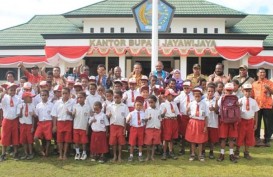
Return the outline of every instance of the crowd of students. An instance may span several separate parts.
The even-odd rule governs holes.
[[[104,65],[98,65],[98,76],[89,76],[88,66],[80,66],[82,70],[78,72],[76,67],[72,73],[66,73],[65,77],[60,75],[60,67],[54,67],[52,72],[38,74],[39,69],[36,65],[31,70],[31,74],[22,64],[18,65],[23,71],[26,77],[20,78],[20,85],[15,84],[9,75],[15,75],[11,72],[7,73],[7,82],[1,85],[3,91],[1,95],[1,135],[2,153],[0,161],[5,161],[7,157],[7,148],[11,146],[14,150],[13,155],[15,159],[34,159],[33,143],[35,142],[35,153],[45,157],[50,156],[50,148],[52,141],[58,145],[59,160],[66,160],[71,149],[75,150],[75,160],[86,160],[89,154],[92,161],[105,162],[105,154],[109,152],[111,146],[113,159],[111,161],[122,161],[122,150],[127,143],[130,145],[128,162],[134,161],[134,148],[138,149],[138,161],[155,160],[155,151],[161,146],[163,150],[161,160],[176,159],[178,153],[174,153],[174,140],[181,139],[179,154],[185,155],[185,142],[190,142],[190,161],[196,160],[205,161],[205,144],[209,143],[209,158],[214,160],[214,143],[220,143],[220,155],[216,161],[223,161],[227,139],[229,140],[229,160],[235,163],[239,157],[240,147],[244,145],[244,158],[251,159],[249,147],[255,145],[254,131],[257,127],[257,113],[259,107],[255,99],[251,98],[253,92],[251,84],[245,83],[238,89],[238,80],[224,83],[220,81],[214,82],[201,77],[196,81],[189,79],[182,81],[179,70],[174,70],[171,74],[152,72],[150,76],[138,75],[140,64],[136,64],[133,73],[127,78],[122,78],[120,74],[120,68],[117,67],[106,75]],[[236,104],[240,110],[240,121],[233,123],[227,123],[221,120],[219,111],[225,95],[238,95]],[[25,152],[19,156],[18,150],[20,144]],[[147,150],[146,159],[143,158],[143,145]]]

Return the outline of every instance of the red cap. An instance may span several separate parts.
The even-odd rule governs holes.
[[[145,91],[143,90],[147,90],[149,93],[149,87],[147,86],[143,86],[140,88],[140,92]]]
[[[137,96],[135,100],[135,102],[139,102],[144,103],[144,98],[141,96]]]
[[[73,83],[74,85],[75,82],[74,77],[70,76],[67,77],[67,82],[68,84]]]
[[[61,92],[63,87],[60,85],[56,85],[53,90],[54,92],[57,91]]]
[[[80,74],[80,78],[82,79],[83,78],[87,78],[85,79],[89,80],[89,78],[87,74]]]
[[[14,83],[8,83],[7,88],[8,89],[12,87],[16,87],[17,89],[18,85]]]
[[[167,89],[165,92],[165,96],[169,95],[170,94],[174,96],[175,96],[179,95],[173,91],[175,90],[171,89]]]
[[[81,87],[82,89],[82,84],[80,82],[76,82],[74,85],[74,89],[76,87]]]
[[[24,92],[22,95],[22,99],[26,98],[27,97],[34,97],[35,95],[30,92]]]

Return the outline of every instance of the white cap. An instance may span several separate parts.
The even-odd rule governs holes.
[[[121,82],[128,82],[128,79],[126,78],[121,78]]]
[[[243,87],[243,89],[252,89],[252,85],[250,84],[244,84]]]
[[[183,86],[191,86],[191,82],[187,81],[185,81],[184,83],[183,81]]]
[[[147,76],[145,75],[144,74],[141,78],[141,80],[149,80]]]
[[[31,89],[32,85],[30,82],[25,82],[23,86],[24,89]]]
[[[226,89],[224,90],[234,90],[234,86],[233,83],[226,83],[224,88]]]
[[[96,77],[95,76],[91,76],[90,75],[89,80],[96,80]]]
[[[129,81],[129,83],[136,83],[136,79],[134,78],[130,78]]]
[[[202,95],[203,91],[202,88],[198,87],[196,87],[191,91],[194,92],[200,92]]]

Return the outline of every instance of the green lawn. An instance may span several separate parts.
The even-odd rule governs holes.
[[[258,148],[251,148],[250,152],[254,159],[249,161],[248,160],[241,158],[237,164],[231,163],[226,154],[226,159],[222,162],[218,162],[215,160],[206,159],[204,163],[198,161],[188,162],[189,153],[188,150],[186,155],[180,156],[178,160],[169,159],[166,161],[161,161],[158,155],[156,161],[153,161],[141,163],[136,160],[132,163],[127,163],[126,158],[129,154],[124,151],[124,162],[120,163],[112,163],[108,162],[104,164],[99,164],[95,162],[91,162],[90,159],[83,161],[75,161],[72,156],[66,161],[61,161],[57,160],[57,156],[52,156],[48,158],[37,157],[29,162],[28,160],[22,161],[15,161],[10,158],[6,161],[0,163],[0,176],[2,177],[6,176],[10,177],[15,176],[25,177],[36,176],[67,176],[124,176],[232,176],[230,177],[238,176],[273,176],[273,148],[260,147]],[[218,157],[218,147],[216,153]]]

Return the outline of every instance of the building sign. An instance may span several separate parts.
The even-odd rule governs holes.
[[[140,32],[151,32],[152,30],[152,0],[144,0],[132,8],[133,14]],[[158,9],[158,31],[161,32],[168,32],[174,13],[175,9],[176,8],[164,0],[159,0]]]

